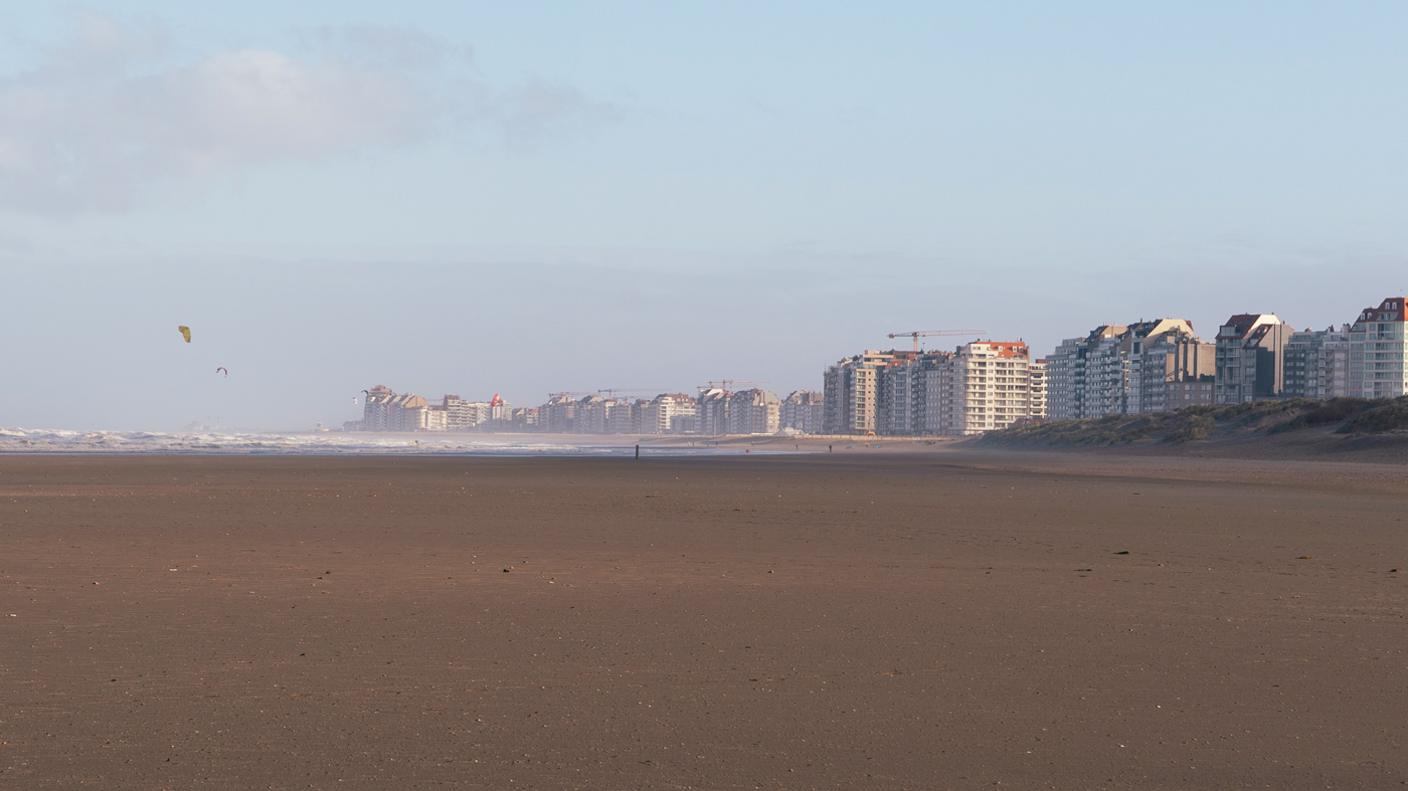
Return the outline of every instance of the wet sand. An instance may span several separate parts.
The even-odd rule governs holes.
[[[947,451],[929,453],[691,459],[0,458],[0,788],[546,788],[1389,788],[1408,781],[1408,468],[1380,465]]]

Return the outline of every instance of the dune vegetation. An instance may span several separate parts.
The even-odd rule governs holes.
[[[1349,435],[1380,434],[1408,430],[1408,397],[1382,400],[1339,398],[1327,400],[1287,399],[1226,406],[1197,406],[1171,412],[1112,416],[1095,419],[1033,423],[983,435],[977,442],[996,445],[1113,446],[1141,443],[1182,443],[1207,440],[1250,438],[1310,430]]]

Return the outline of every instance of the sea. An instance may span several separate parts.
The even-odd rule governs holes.
[[[254,433],[219,431],[173,432],[113,431],[86,431],[55,429],[0,428],[0,454],[88,454],[303,455],[507,456],[585,456],[618,457],[632,456],[636,453],[635,437],[562,437],[540,438],[530,434],[384,434],[360,432],[288,432]],[[741,454],[745,449],[702,442],[695,444],[641,445],[642,456],[679,456]]]

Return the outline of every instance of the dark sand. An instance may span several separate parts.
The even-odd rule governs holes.
[[[1408,468],[1357,464],[1095,457],[940,450],[929,454],[664,460],[116,458],[0,458],[0,788],[493,788],[1389,788],[1408,778]]]

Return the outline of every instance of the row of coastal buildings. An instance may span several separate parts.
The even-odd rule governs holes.
[[[456,431],[471,430],[502,420],[511,414],[511,408],[496,394],[487,401],[468,401],[457,395],[446,394],[437,404],[422,396],[410,393],[397,393],[382,384],[363,391],[363,416],[361,420],[344,423],[344,430],[367,431]]]
[[[590,434],[682,434],[697,435],[821,433],[823,415],[821,393],[799,390],[782,399],[760,387],[733,391],[725,385],[701,388],[697,394],[663,393],[650,398],[623,398],[610,391],[589,394],[555,393],[541,406],[513,408],[496,394],[490,401],[471,402],[449,394],[437,402],[415,394],[397,393],[381,384],[363,392],[363,419],[343,424],[346,431],[533,431]]]
[[[1392,296],[1362,310],[1352,322],[1326,328],[1297,330],[1274,313],[1247,313],[1230,316],[1210,342],[1197,338],[1190,323],[1180,318],[1097,327],[1086,336],[1065,340],[1048,360],[1048,416],[1053,419],[1073,419],[1169,410],[1194,405],[1232,405],[1281,398],[1327,399],[1341,397],[1371,399],[1400,397],[1408,393],[1408,337],[1405,333],[1405,309],[1408,299]]]
[[[624,398],[614,391],[554,394],[537,407],[513,408],[498,397],[475,403],[450,394],[436,402],[380,386],[364,391],[363,418],[344,425],[352,431],[535,431],[594,434],[801,434],[917,436],[968,436],[1033,421],[1081,419],[1288,398],[1390,398],[1408,394],[1408,334],[1404,334],[1408,297],[1391,297],[1361,311],[1354,321],[1320,330],[1296,330],[1272,312],[1231,315],[1210,341],[1199,337],[1187,319],[1169,318],[1097,326],[1085,334],[1062,341],[1050,355],[1036,359],[1023,341],[976,340],[948,350],[871,350],[839,360],[824,371],[822,391],[797,391],[782,399],[760,387],[732,390],[727,382],[701,387],[697,393],[662,393],[650,398]]]
[[[823,432],[830,434],[966,436],[1040,420],[1067,420],[1164,411],[1203,405],[1228,405],[1283,398],[1388,398],[1408,395],[1408,334],[1404,334],[1408,297],[1391,297],[1361,311],[1353,322],[1322,329],[1297,330],[1272,312],[1231,315],[1210,341],[1200,338],[1188,320],[1176,318],[1100,325],[1084,335],[1065,340],[1046,358],[1034,358],[1023,342],[974,341],[950,351],[868,351],[842,360],[825,371]]]

